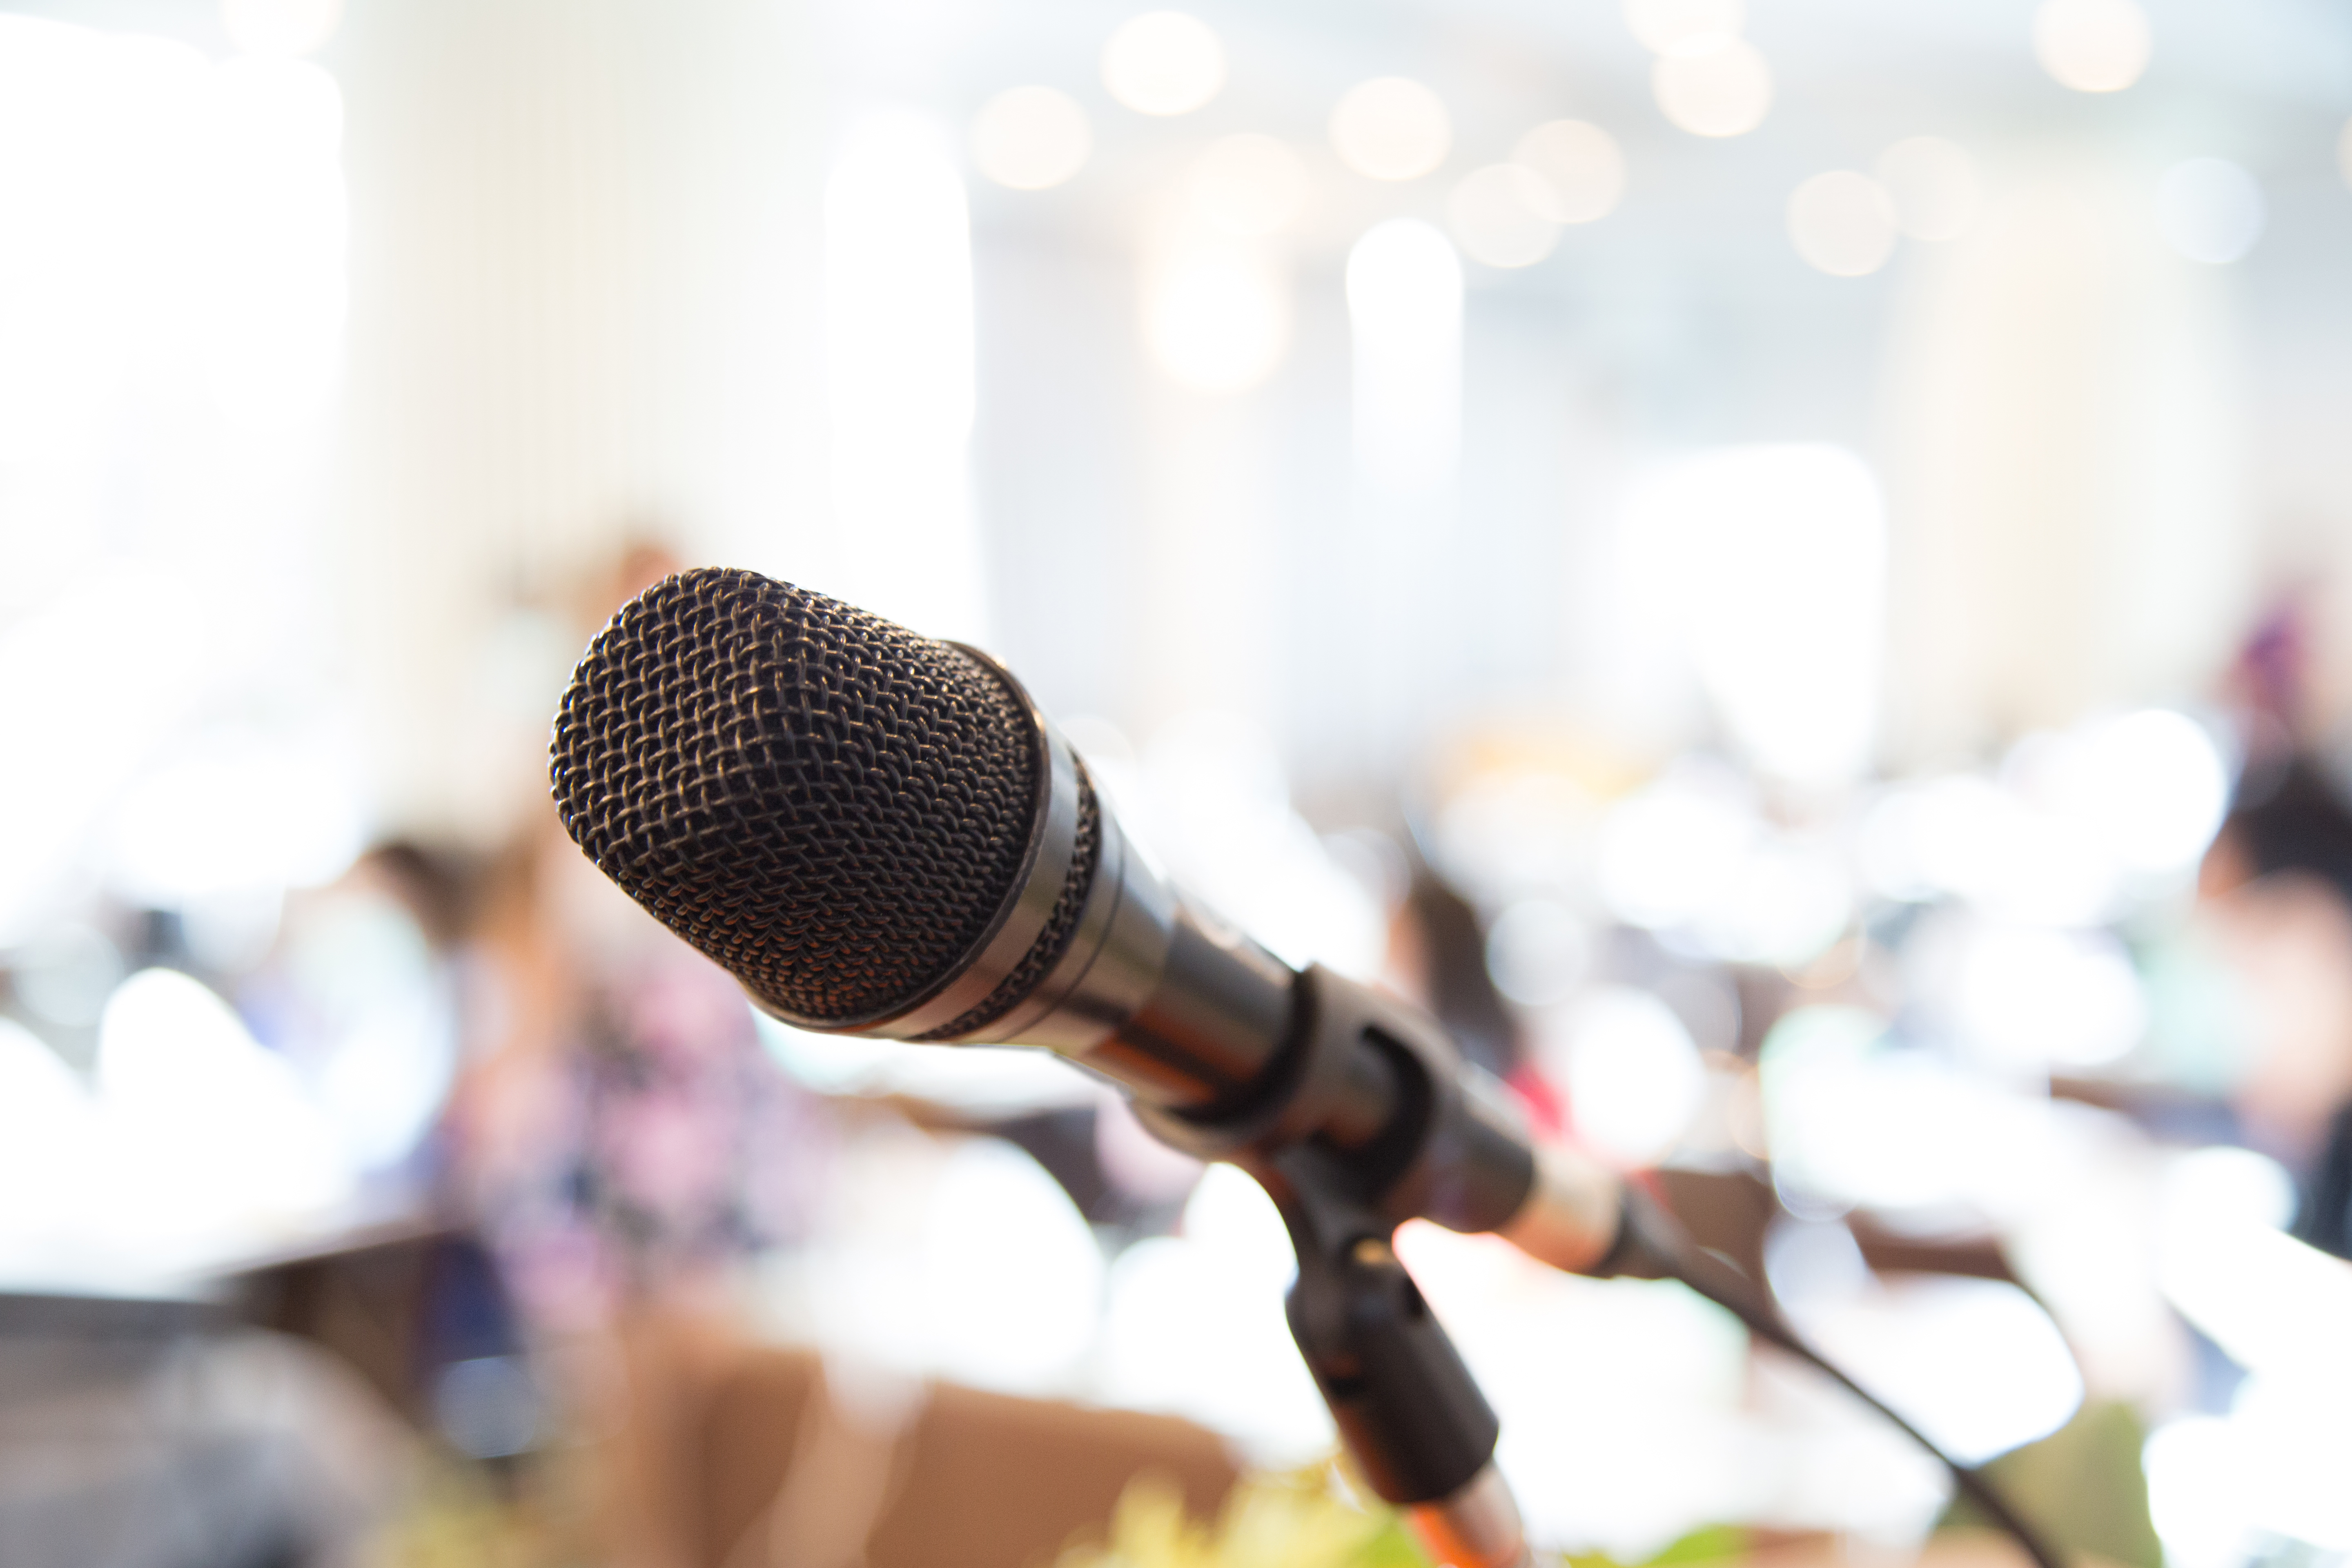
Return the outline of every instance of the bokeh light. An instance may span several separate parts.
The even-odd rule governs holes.
[[[1331,114],[1328,130],[1333,145],[1346,166],[1371,179],[1393,182],[1414,180],[1436,169],[1444,160],[1451,147],[1452,123],[1442,100],[1427,86],[1407,78],[1381,78],[1360,83],[1343,95]]]
[[[121,1131],[121,1150],[137,1161],[120,1174],[144,1200],[143,1219],[179,1248],[223,1247],[290,1229],[348,1196],[354,1173],[329,1122],[306,1095],[285,1060],[260,1047],[225,1001],[196,980],[174,971],[150,968],[124,980],[102,1013],[95,1077],[106,1110]]]
[[[224,27],[238,51],[257,56],[292,57],[309,54],[322,46],[334,34],[341,16],[341,0],[222,0],[221,12]]]
[[[2223,1414],[2179,1416],[2149,1436],[2144,1454],[2151,1518],[2170,1561],[2188,1568],[2218,1568],[2244,1560],[2252,1542],[2284,1537],[2338,1552],[2352,1548],[2352,1503],[2340,1482],[2352,1459],[2352,1432],[2341,1418],[2346,1398],[2352,1395],[2352,1356],[2347,1355],[2339,1326],[2352,1310],[2352,1269],[2283,1232],[2296,1203],[2295,1180],[2273,1162],[2249,1150],[2214,1147],[2175,1153],[2163,1174],[2158,1214],[2158,1279],[2166,1300],[2248,1373]]]
[[[802,1031],[755,1010],[754,1025],[765,1051],[794,1079],[818,1093],[840,1096],[905,1097],[952,1109],[976,1119],[1015,1116],[1090,1104],[1099,1096],[1096,1082],[1059,1058],[1041,1051],[977,1047],[945,1052],[911,1044]]]
[[[1327,852],[1323,840],[1292,805],[1283,760],[1264,721],[1234,710],[1197,708],[1171,718],[1152,733],[1137,771],[1103,745],[1111,726],[1099,719],[1073,726],[1074,736],[1084,735],[1089,766],[1105,762],[1102,777],[1135,841],[1205,903],[1294,966],[1320,962],[1355,976],[1374,973],[1384,939],[1384,910]]]
[[[1347,299],[1358,339],[1402,355],[1444,353],[1460,342],[1461,271],[1453,248],[1444,235],[1426,224],[1404,218],[1381,224],[1365,234],[1350,250],[1346,275]]]
[[[1023,1149],[995,1137],[928,1138],[893,1118],[868,1122],[845,1143],[814,1213],[808,1243],[793,1261],[824,1279],[804,1308],[818,1342],[891,1371],[1034,1396],[1069,1394],[1097,1345],[1106,1269],[1101,1249],[1065,1189]]]
[[[290,744],[274,738],[228,734],[210,738],[132,785],[116,809],[109,880],[126,897],[155,907],[176,908],[217,894],[250,888],[278,889],[322,885],[341,872],[363,847],[365,806],[350,763],[328,748]]]
[[[1065,183],[1083,169],[1091,149],[1091,132],[1083,108],[1071,97],[1052,88],[1034,85],[1013,88],[987,100],[975,117],[970,132],[973,160],[983,174],[995,183],[1017,190],[1044,190]]]
[[[1952,894],[1999,918],[2050,926],[2093,926],[2114,914],[2121,873],[2110,837],[2127,817],[2109,811],[2107,802],[2086,808],[2068,803],[2092,799],[2064,782],[2021,792],[2020,772],[2077,774],[2080,755],[2072,741],[2060,742],[2052,756],[2052,737],[2032,737],[2016,748],[2003,776],[2000,782],[1971,774],[1947,775],[1897,787],[1880,799],[1865,818],[1859,846],[1864,874],[1887,897],[1916,900]]]
[[[2084,1402],[2084,1382],[2063,1335],[2047,1310],[2015,1284],[2000,1280],[1925,1276],[1892,1281],[1863,1298],[1792,1311],[1801,1331],[1963,1464],[1975,1465],[2051,1434],[2065,1424]]]
[[[1428,850],[1439,871],[1474,900],[1496,907],[1567,886],[1584,875],[1584,860],[1599,809],[1592,792],[1576,779],[1548,768],[1485,771],[1462,784],[1436,814]]]
[[[1511,162],[1534,171],[1545,183],[1549,202],[1540,209],[1546,216],[1559,224],[1581,224],[1602,218],[1616,207],[1625,186],[1625,164],[1617,139],[1601,127],[1578,120],[1557,120],[1541,124],[1527,133],[1515,147]]]
[[[1627,23],[1637,40],[1653,52],[1666,58],[1708,53],[1738,39],[1744,21],[1744,0],[1625,0],[1624,11]]]
[[[1104,1394],[1125,1405],[1186,1415],[1230,1435],[1256,1461],[1297,1464],[1317,1457],[1332,1440],[1331,1422],[1285,1325],[1283,1295],[1296,1268],[1287,1232],[1272,1202],[1253,1181],[1230,1165],[1208,1167],[1186,1204],[1178,1236],[1150,1238],[1128,1249],[1112,1267],[1099,1363]]]
[[[1734,873],[1712,904],[1701,912],[1693,931],[1706,952],[1728,961],[1798,968],[1819,957],[1845,932],[1853,912],[1852,897],[1842,867],[1824,845],[1778,836],[1760,844],[1734,867]]]
[[[937,1175],[921,1230],[919,1292],[937,1309],[930,1314],[929,1367],[937,1373],[984,1387],[1033,1393],[1067,1385],[1093,1347],[1106,1272],[1100,1248],[1066,1190],[1030,1154],[997,1138],[960,1141]]]
[[[1547,1005],[1566,999],[1583,978],[1592,958],[1593,938],[1587,921],[1560,901],[1534,897],[1513,903],[1489,927],[1486,942],[1486,966],[1497,988],[1509,999],[1528,1006]]]
[[[2220,1452],[2204,1456],[2214,1469],[2210,1477],[2179,1477],[2153,1454],[2148,1458],[2151,1503],[2159,1486],[2173,1497],[2202,1492],[2216,1515],[2209,1524],[2235,1523],[2233,1547],[2251,1540],[2293,1539],[2336,1554],[2352,1550],[2352,1501],[2341,1481],[2352,1463],[2352,1430],[2342,1419],[2343,1400],[2352,1393],[2352,1380],[2341,1358],[2324,1356],[2295,1368],[2260,1372],[2246,1380],[2232,1402]],[[2281,1236],[2269,1239],[2283,1251],[2298,1251],[2310,1271],[2301,1277],[2273,1277],[2269,1282],[2296,1308],[2306,1310],[2323,1300],[2340,1310],[2347,1305],[2345,1291],[2322,1283],[2322,1269],[2340,1276],[2342,1263]],[[2167,1507],[2160,1531],[2181,1522],[2174,1507]]]
[[[2293,1377],[2327,1371],[2352,1394],[2352,1360],[2333,1330],[2352,1309],[2352,1268],[2285,1234],[2284,1227],[2296,1206],[2295,1183],[2272,1161],[2252,1151],[2210,1148],[2183,1152],[2165,1170],[2158,1212],[2158,1283],[2170,1304],[2249,1373]]]
[[[2200,157],[2172,166],[2158,183],[2157,207],[2158,226],[2167,242],[2185,258],[2211,265],[2226,265],[2244,258],[2260,239],[2266,222],[2266,206],[2261,187],[2251,174],[2234,163],[2216,157]]]
[[[984,636],[985,607],[979,598],[967,458],[976,394],[970,212],[960,151],[948,129],[913,110],[879,105],[862,112],[844,130],[824,192],[824,370],[831,499],[844,546],[844,593],[902,622],[968,636]]]
[[[2140,1042],[2149,1016],[2141,984],[2122,944],[2103,931],[2063,931],[2036,926],[1990,924],[1971,932],[1958,970],[1955,1014],[1965,1041],[1979,1060],[1998,1069],[2033,1072],[2083,1070],[2116,1062]]]
[[[1515,163],[1484,166],[1465,176],[1450,194],[1446,205],[1447,227],[1465,255],[1489,266],[1508,269],[1529,266],[1549,255],[1558,244],[1561,225],[1548,214],[1558,206],[1550,187],[1534,172]]]
[[[1966,234],[1979,217],[1983,202],[1982,184],[1974,162],[1958,144],[1939,137],[1919,135],[1898,142],[1881,153],[1874,171],[1891,200],[1897,226],[1908,237],[1933,242],[1956,239]]]
[[[436,1378],[433,1394],[436,1427],[461,1452],[478,1458],[499,1458],[525,1453],[541,1435],[544,1418],[543,1403],[522,1359],[515,1356],[473,1357],[449,1364]]]
[[[1359,470],[1398,492],[1428,492],[1448,481],[1459,455],[1464,282],[1460,258],[1444,232],[1417,219],[1391,219],[1366,232],[1350,249],[1345,279],[1353,356],[1353,448]]]
[[[1706,1090],[1706,1072],[1686,1028],[1670,1008],[1649,993],[1622,986],[1593,986],[1548,1026],[1538,1044],[1538,1060],[1544,1074],[1564,1091],[1578,1140],[1597,1153],[1628,1167],[1652,1163],[1671,1151],[1696,1113]]]
[[[1700,53],[1663,57],[1654,64],[1652,77],[1654,93],[1663,113],[1673,125],[1690,133],[1711,138],[1727,138],[1747,134],[1761,123],[1771,107],[1773,93],[1771,71],[1763,56],[1744,41],[1733,40]]]
[[[1196,213],[1213,228],[1234,237],[1255,238],[1277,233],[1297,218],[1308,195],[1309,179],[1303,159],[1287,143],[1267,134],[1244,133],[1219,138],[1194,161],[1190,174],[1192,201]]]
[[[95,1024],[122,973],[122,958],[116,945],[100,932],[79,923],[59,922],[10,955],[10,987],[16,1000],[38,1020],[77,1028]]]
[[[2064,808],[2077,826],[2096,837],[2128,869],[2153,873],[2179,873],[2193,869],[2220,827],[2229,805],[2231,784],[2229,768],[2208,731],[2182,713],[2168,710],[2147,710],[2116,718],[2097,720],[2083,726],[2068,760],[2071,775],[2063,782]]]
[[[362,1172],[388,1169],[405,1158],[426,1134],[441,1107],[457,1066],[459,1048],[453,998],[442,986],[435,952],[410,913],[391,898],[345,886],[309,900],[280,949],[284,984],[310,1025],[300,1073],[306,1091],[332,1126],[348,1158]]]
[[[2002,1091],[1936,1053],[1901,1049],[1887,1040],[1887,1019],[1867,1007],[1826,1004],[1800,1006],[1780,1016],[1765,1037],[1759,1068],[1774,1183],[1800,1212],[1866,1204],[1883,1212],[1929,1211],[1983,1198],[1989,1186],[2031,1182],[2040,1171],[2047,1139],[2046,1105]],[[2003,1164],[1990,1168],[1981,1156],[1988,1146],[2003,1150]]]
[[[0,1017],[0,1280],[14,1288],[38,1282],[48,1268],[69,1272],[64,1266],[77,1248],[92,1245],[85,1214],[93,1168],[106,1159],[95,1107],[80,1079],[44,1043],[11,1018]]]
[[[1280,364],[1290,342],[1292,314],[1286,280],[1268,259],[1237,244],[1197,244],[1185,247],[1155,263],[1147,277],[1143,291],[1144,340],[1154,364],[1176,384],[1195,391],[1218,395],[1238,394],[1259,384]]]
[[[219,145],[233,151],[215,195],[226,246],[215,261],[220,312],[209,324],[208,380],[213,401],[226,417],[243,430],[263,434],[298,429],[317,417],[331,399],[341,364],[341,337],[345,310],[345,197],[339,157],[343,124],[341,93],[331,74],[306,60],[241,58],[224,63],[216,77]]]
[[[1752,804],[1735,781],[1716,769],[1692,767],[1675,772],[1620,803],[1610,814],[1601,832],[1594,871],[1599,890],[1610,911],[1631,925],[1664,930],[1694,921],[1723,898],[1761,828]]]
[[[2136,0],[2043,0],[2032,23],[2034,54],[2050,75],[2063,86],[2084,92],[2112,92],[2130,87],[2144,74],[2153,49],[2148,19]]]
[[[1625,604],[1673,637],[1734,739],[1766,772],[1793,779],[1830,782],[1855,778],[1871,760],[1877,710],[1885,564],[1884,505],[1874,472],[1852,451],[1827,444],[1759,444],[1699,452],[1639,475],[1627,490],[1622,524]]]
[[[1101,58],[1102,81],[1115,100],[1139,113],[1159,117],[1179,116],[1199,109],[1216,96],[1225,82],[1224,48],[1214,32],[1197,18],[1178,11],[1155,11],[1137,16],[1120,26],[1107,41]]]
[[[1832,171],[1812,176],[1798,186],[1789,199],[1787,217],[1790,238],[1800,255],[1813,268],[1835,277],[1862,277],[1875,271],[1892,256],[1897,238],[1895,207],[1884,188],[1866,175],[1852,171]]]
[[[2227,1418],[2188,1415],[2164,1424],[2148,1436],[2142,1457],[2151,1522],[2163,1543],[2167,1562],[2186,1568],[2225,1568],[2244,1561],[2252,1531],[2251,1496],[2257,1483],[2248,1472],[2250,1457],[2234,1439]]]

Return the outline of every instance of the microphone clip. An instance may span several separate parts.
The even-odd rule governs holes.
[[[1137,1105],[1138,1113],[1158,1136],[1202,1158],[1229,1160],[1252,1174],[1274,1199],[1292,1239],[1298,1269],[1286,1303],[1292,1336],[1372,1490],[1402,1510],[1438,1561],[1475,1568],[1501,1568],[1528,1560],[1517,1509],[1492,1464],[1500,1422],[1390,1243],[1402,1219],[1424,1215],[1465,1231],[1495,1228],[1513,1215],[1536,1178],[1522,1123],[1505,1093],[1462,1067],[1450,1039],[1414,1011],[1370,988],[1317,965],[1299,976],[1291,1036],[1248,1102],[1202,1112]]]

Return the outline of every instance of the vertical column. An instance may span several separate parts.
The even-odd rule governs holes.
[[[841,596],[933,636],[987,641],[968,466],[975,395],[973,299],[969,209],[957,149],[945,132],[909,110],[873,109],[847,127],[828,174],[824,201],[825,363],[831,483]]]
[[[388,816],[411,826],[490,837],[531,806],[545,722],[564,655],[559,647],[502,667],[492,647],[518,600],[552,596],[634,531],[656,524],[691,554],[787,573],[824,529],[817,296],[818,104],[800,7],[787,0],[721,0],[684,7],[646,0],[405,0],[352,8],[334,61],[344,85],[351,214],[351,306],[336,584]]]
[[[1999,735],[2069,722],[2095,700],[2192,692],[2228,656],[2250,599],[2254,534],[2245,516],[2237,348],[2221,272],[2168,253],[2145,216],[2147,182],[2128,170],[2080,163],[2042,173],[1966,240],[1924,263],[1899,317],[1888,373],[1894,710],[1896,746],[1913,761],[1965,752]]]
[[[1283,683],[1278,637],[1281,518],[1276,513],[1284,409],[1268,382],[1290,353],[1293,326],[1290,277],[1278,249],[1263,235],[1235,235],[1202,214],[1197,163],[1192,197],[1169,200],[1146,224],[1138,280],[1140,336],[1155,373],[1140,412],[1144,442],[1139,489],[1144,519],[1141,709],[1150,727],[1182,712],[1211,709],[1239,714],[1261,729],[1271,728]]]
[[[1464,574],[1444,554],[1455,521],[1461,426],[1464,285],[1460,260],[1444,235],[1423,222],[1400,219],[1381,224],[1362,236],[1350,253],[1345,279],[1351,334],[1355,548],[1340,579],[1351,582],[1360,614],[1352,626],[1361,679],[1352,696],[1355,724],[1376,763],[1394,763],[1401,746],[1425,722],[1459,660],[1462,637],[1456,584]]]

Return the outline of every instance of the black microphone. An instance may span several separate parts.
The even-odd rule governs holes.
[[[1662,1215],[1603,1167],[1566,1149],[1536,1150],[1514,1100],[1419,1011],[1318,965],[1299,973],[1164,884],[1128,841],[1073,751],[1007,670],[974,648],[929,639],[828,597],[742,571],[696,569],[657,583],[619,611],[581,658],[553,725],[551,783],[566,829],[595,864],[667,927],[730,971],[762,1009],[801,1028],[922,1041],[1045,1046],[1125,1088],[1148,1128],[1180,1149],[1242,1165],[1276,1201],[1298,1258],[1286,1312],[1301,1353],[1373,1489],[1402,1508],[1438,1562],[1496,1568],[1531,1562],[1516,1507],[1492,1462],[1499,1423],[1388,1243],[1399,1222],[1423,1216],[1461,1231],[1498,1231],[1537,1258],[1574,1271],[1658,1274]]]
[[[1513,1100],[1418,1010],[1318,965],[1297,972],[1163,883],[1128,842],[1071,748],[1005,669],[978,649],[929,639],[823,595],[743,571],[696,569],[662,581],[623,607],[588,647],[562,701],[550,750],[552,789],[566,829],[595,864],[667,927],[730,972],[760,1007],[802,1028],[923,1041],[1045,1046],[1128,1089],[1147,1126],[1173,1145],[1246,1168],[1276,1200],[1298,1258],[1287,1315],[1303,1356],[1374,1489],[1407,1514],[1437,1562],[1492,1568],[1530,1563],[1517,1510],[1491,1462],[1498,1423],[1387,1243],[1407,1217],[1505,1236],[1534,1258],[1578,1273],[1678,1279],[1730,1310],[1757,1335],[1814,1363],[1949,1465],[1962,1491],[2048,1568],[2059,1561],[1981,1476],[1959,1465],[1803,1342],[1754,1283],[1694,1245],[1664,1210],[1597,1163],[1558,1144],[1537,1148]]]
[[[593,863],[666,925],[732,973],[761,1009],[803,1029],[921,1041],[1045,1046],[1125,1088],[1155,1133],[1204,1157],[1232,1158],[1278,1184],[1265,1155],[1309,1141],[1339,1157],[1363,1198],[1391,1223],[1423,1216],[1462,1231],[1499,1231],[1545,1263],[1596,1272],[1618,1242],[1624,1203],[1614,1173],[1570,1150],[1537,1150],[1507,1090],[1458,1055],[1435,1024],[1413,1008],[1318,966],[1298,973],[1165,884],[1132,847],[1067,742],[1006,670],[978,649],[931,639],[819,594],[740,570],[694,569],[655,584],[618,612],[581,658],[553,725],[551,779],[564,826]]]

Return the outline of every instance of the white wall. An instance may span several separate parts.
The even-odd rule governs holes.
[[[336,52],[349,113],[347,166],[352,200],[349,394],[342,447],[340,588],[388,813],[395,821],[487,837],[527,806],[555,689],[540,690],[551,652],[495,637],[514,600],[557,596],[646,521],[667,528],[691,556],[784,571],[822,529],[816,276],[821,100],[799,7],[776,0],[409,0],[352,7]]]

